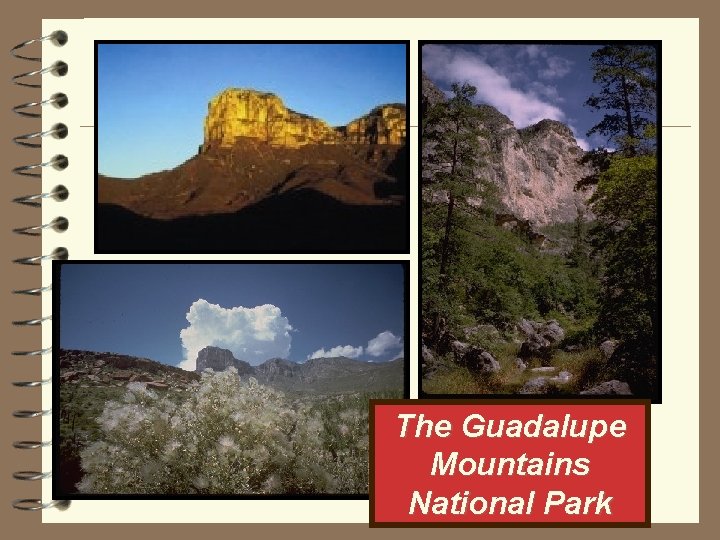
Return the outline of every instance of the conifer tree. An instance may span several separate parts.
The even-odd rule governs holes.
[[[617,338],[622,342],[612,358],[617,375],[630,383],[635,393],[648,396],[656,396],[657,359],[660,334],[660,322],[658,300],[657,258],[659,239],[658,228],[657,167],[654,117],[656,104],[655,71],[656,56],[654,47],[631,45],[609,45],[592,53],[591,60],[595,72],[594,81],[602,86],[600,93],[589,98],[586,104],[593,108],[607,111],[603,120],[588,132],[606,135],[619,146],[615,152],[597,152],[586,160],[595,166],[595,173],[583,181],[596,184],[596,190],[590,200],[592,210],[599,222],[593,233],[593,242],[605,261],[605,270],[596,329],[600,336]]]
[[[424,159],[423,185],[430,199],[440,198],[447,201],[442,217],[438,213],[438,205],[432,201],[424,203],[423,240],[423,273],[425,300],[427,304],[425,313],[431,316],[436,339],[441,319],[451,307],[450,295],[451,265],[454,253],[456,260],[463,251],[463,240],[457,233],[458,226],[466,217],[457,208],[463,205],[465,197],[482,195],[482,183],[475,176],[482,157],[478,139],[482,134],[482,112],[471,102],[477,89],[468,83],[454,83],[452,87],[453,95],[449,100],[429,106],[423,119],[422,139]]]
[[[594,109],[606,111],[602,120],[587,132],[588,136],[596,133],[606,136],[624,155],[631,156],[636,154],[646,127],[652,123],[656,105],[656,53],[654,47],[622,44],[604,46],[591,54],[591,61],[594,72],[593,81],[601,86],[600,92],[589,97],[585,104]]]

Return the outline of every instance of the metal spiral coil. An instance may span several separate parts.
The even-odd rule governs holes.
[[[69,191],[64,185],[57,185],[50,192],[44,193],[25,195],[13,199],[14,203],[35,207],[41,207],[43,199],[52,199],[58,201],[65,201],[69,196]]]
[[[48,379],[44,379],[37,381],[16,381],[11,384],[17,387],[37,387],[46,385],[51,383],[53,379],[49,378]]]
[[[15,143],[24,146],[32,148],[40,148],[43,144],[40,142],[33,142],[32,139],[37,139],[48,136],[51,136],[58,139],[66,138],[68,134],[68,128],[65,124],[59,123],[53,126],[50,130],[31,133],[17,136],[13,138]]]
[[[45,416],[50,416],[52,413],[52,409],[44,409],[40,410],[16,410],[12,413],[14,417],[19,418],[33,418]]]
[[[41,178],[42,176],[42,172],[29,172],[38,169],[41,171],[43,167],[52,167],[58,170],[62,170],[68,167],[69,161],[66,156],[59,154],[52,157],[49,161],[33,164],[18,166],[13,168],[12,172],[19,175]]]
[[[14,85],[31,88],[42,88],[42,76],[49,75],[63,77],[69,72],[68,64],[59,60],[48,66],[23,72],[12,77]],[[33,149],[41,148],[43,138],[65,139],[70,131],[65,123],[56,123],[50,129],[34,131],[13,137],[13,141],[20,146]],[[41,118],[43,107],[48,105],[60,110],[68,105],[69,99],[65,93],[56,93],[46,99],[19,104],[11,109],[18,115],[28,118]],[[46,36],[22,42],[11,49],[10,54],[21,61],[42,62],[42,57],[31,55],[23,50],[28,46],[49,42],[61,48],[69,41],[66,31],[58,30]],[[49,166],[61,172],[69,166],[69,158],[59,153],[47,161],[18,166],[11,169],[14,174],[34,178],[42,178],[42,171]],[[41,207],[44,200],[65,201],[69,195],[68,189],[63,185],[57,185],[50,191],[16,197],[12,202],[31,207]],[[40,236],[45,231],[64,232],[70,224],[67,218],[59,216],[46,223],[16,228],[13,233],[28,236]],[[25,498],[12,501],[13,509],[32,511],[54,508],[65,510],[70,506],[71,500],[52,500],[44,503],[42,499]],[[58,246],[49,253],[15,259],[14,263],[25,265],[41,265],[44,261],[68,259],[68,249]],[[20,481],[41,481],[52,477],[52,471],[21,470],[13,473],[13,478]],[[20,440],[13,443],[14,448],[22,450],[36,450],[51,446],[51,441]],[[16,410],[11,414],[17,418],[35,418],[52,415],[52,409]],[[13,290],[14,295],[39,296],[52,290],[52,284],[44,286]],[[35,327],[52,320],[52,316],[42,316],[37,318],[13,321],[13,325],[19,327]],[[36,388],[51,384],[52,378],[45,379],[13,382],[14,386],[22,388]],[[49,355],[52,351],[52,347],[27,351],[12,351],[13,356],[29,357]]]
[[[52,285],[42,287],[27,289],[20,289],[12,291],[13,294],[33,296],[39,296],[43,293],[52,291]]]
[[[42,116],[41,112],[32,112],[37,108],[47,105],[52,105],[58,108],[62,108],[68,105],[69,101],[68,97],[62,93],[54,94],[48,99],[37,102],[30,102],[17,105],[13,107],[13,112],[25,117],[38,118]]]
[[[51,229],[60,232],[67,230],[69,223],[67,219],[61,216],[55,218],[49,223],[40,225],[17,228],[13,229],[16,234],[20,234],[32,236],[40,236],[43,230]]]
[[[27,511],[34,511],[43,510],[51,508],[56,508],[60,510],[66,510],[71,505],[71,501],[67,500],[54,500],[44,504],[40,499],[17,499],[13,501],[13,506],[15,509]]]
[[[53,446],[52,445],[52,441],[15,441],[12,446],[17,449],[26,449],[30,450]]]

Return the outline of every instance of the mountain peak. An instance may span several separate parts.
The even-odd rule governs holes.
[[[592,194],[592,190],[582,191],[575,190],[578,181],[589,174],[589,166],[579,163],[583,153],[569,127],[561,122],[549,119],[544,119],[528,127],[517,129],[511,119],[490,105],[482,104],[476,107],[484,114],[479,123],[485,133],[479,140],[484,162],[476,171],[476,177],[491,181],[497,186],[499,197],[505,212],[535,225],[570,222],[582,211],[587,218],[591,217],[586,201]],[[422,82],[423,109],[446,100],[444,95],[427,75],[423,73]],[[423,147],[423,178],[431,178],[433,173],[428,157],[432,154],[432,147]],[[483,204],[477,196],[470,196],[467,202],[472,205]]]
[[[324,120],[287,108],[282,99],[274,93],[247,88],[227,88],[211,99],[204,125],[204,137],[203,152],[213,148],[232,148],[238,140],[244,138],[258,140],[275,147],[294,148],[312,144],[386,144],[401,145],[405,143],[406,108],[405,104],[391,103],[377,106],[368,113],[339,128],[333,128]]]

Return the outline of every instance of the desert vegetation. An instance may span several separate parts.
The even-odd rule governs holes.
[[[339,394],[290,395],[260,384],[254,378],[240,379],[234,367],[222,372],[205,371],[200,379],[177,391],[150,388],[144,382],[131,382],[123,387],[85,387],[65,385],[62,389],[61,445],[59,474],[65,490],[87,494],[224,494],[228,495],[329,494],[365,494],[368,490],[368,398],[373,397],[401,397],[401,392],[386,392],[371,396],[360,392]]]

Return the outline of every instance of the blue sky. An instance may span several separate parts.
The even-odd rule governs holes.
[[[517,128],[525,127],[545,118],[561,121],[571,127],[580,146],[586,149],[608,146],[608,141],[602,136],[594,134],[588,138],[587,131],[602,120],[604,112],[594,111],[584,105],[590,94],[599,92],[599,88],[594,82],[589,55],[603,45],[478,44],[473,45],[424,45],[422,53],[423,70],[443,91],[449,91],[452,82],[468,82],[478,88],[477,102],[493,105],[512,120]]]
[[[98,172],[109,176],[132,177],[174,167],[193,156],[203,141],[203,122],[210,99],[227,87],[244,87],[277,93],[290,109],[323,119],[332,125],[342,125],[366,113],[379,104],[406,101],[406,45],[381,44],[99,44],[97,54]]]
[[[256,365],[271,357],[283,357],[302,362],[311,357],[342,355],[365,360],[386,361],[402,354],[404,334],[403,267],[398,264],[252,264],[236,263],[205,264],[117,264],[89,263],[85,264],[64,264],[61,269],[60,347],[127,354],[193,369],[197,351],[209,344],[232,350],[236,357]]]

